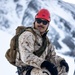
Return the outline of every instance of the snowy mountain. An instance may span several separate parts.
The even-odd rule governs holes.
[[[15,34],[15,30],[17,26],[21,25],[28,26],[32,26],[35,18],[35,16],[38,10],[42,8],[45,8],[49,10],[51,14],[51,23],[50,23],[48,35],[50,39],[55,46],[58,53],[68,56],[75,58],[75,5],[73,4],[68,3],[61,0],[39,0],[41,1],[37,0],[0,0],[0,30],[1,30],[11,35],[14,35]]]
[[[74,26],[75,22],[75,5],[73,4],[67,3],[60,0],[46,0],[48,1],[43,0],[39,1],[40,0],[35,1],[37,0],[32,1],[34,0],[1,0],[0,5],[0,29],[7,32],[11,34],[14,34],[15,32],[16,27],[20,25],[31,26],[33,25],[34,19],[37,11],[42,8],[46,8],[50,11],[51,15],[51,21],[50,25],[52,26],[49,27],[49,31],[48,35],[51,40],[58,50],[63,48],[62,45],[63,44],[65,44],[66,47],[69,55],[74,56],[75,56],[75,49],[74,51],[75,47],[75,24]],[[61,40],[62,44],[60,42]]]

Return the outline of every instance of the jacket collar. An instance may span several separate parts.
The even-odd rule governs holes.
[[[47,31],[42,35],[40,34],[39,30],[38,30],[34,28],[33,29],[36,33],[38,35],[43,37],[41,38],[46,37],[47,34],[49,30],[45,30]]]

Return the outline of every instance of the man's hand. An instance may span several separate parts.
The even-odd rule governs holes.
[[[58,75],[58,72],[56,66],[54,64],[47,61],[45,61],[41,64],[41,68],[46,68],[51,74],[52,75]]]
[[[60,65],[60,67],[65,66],[66,67],[66,71],[67,73],[69,71],[69,67],[66,61],[65,60],[61,60]]]

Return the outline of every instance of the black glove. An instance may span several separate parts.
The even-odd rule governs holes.
[[[66,71],[67,73],[69,71],[69,67],[66,61],[65,60],[61,60],[60,65],[60,67],[65,66],[66,67]]]
[[[54,64],[47,61],[45,61],[41,64],[41,68],[46,68],[51,74],[52,75],[58,75],[58,72],[56,66]]]

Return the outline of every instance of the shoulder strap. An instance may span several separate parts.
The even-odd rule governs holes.
[[[28,27],[24,29],[20,32],[20,33],[15,36],[17,36],[15,40],[16,42],[16,49],[18,52],[18,39],[21,34],[25,31],[29,31],[33,33],[35,37],[35,43],[36,41],[36,34],[32,27]]]
[[[44,37],[44,38],[42,38],[42,40],[43,42],[42,42],[42,46],[38,50],[33,52],[36,55],[40,57],[45,50],[47,46],[48,43],[49,43],[49,40],[48,37]],[[30,27],[28,27],[27,31],[29,29],[31,29],[31,32],[33,32],[34,36],[35,36],[35,42],[38,42],[36,40],[37,39],[37,36],[34,30],[33,30],[33,28]],[[30,31],[30,30],[29,30]]]
[[[35,42],[36,40],[36,34],[33,29],[32,27],[27,27],[24,29],[22,29],[20,33],[16,34],[15,40],[16,42],[15,47],[16,53],[19,52],[18,46],[19,44],[18,43],[18,39],[21,34],[25,31],[29,31],[33,33],[35,37]],[[19,61],[20,59],[20,52],[19,54]]]
[[[42,45],[38,50],[33,52],[34,54],[40,57],[45,50],[48,43],[48,38],[46,37],[42,39],[43,43],[42,41]],[[35,32],[32,27],[27,27],[26,29],[22,30],[20,34],[17,35],[16,42],[17,40],[16,44],[16,48],[18,51],[18,37],[25,31],[29,31],[33,33],[35,37],[35,43],[37,38],[37,37]]]
[[[48,42],[47,38],[43,38],[42,41],[43,39],[42,45],[37,51],[33,52],[34,54],[40,57],[45,50],[47,46]]]

